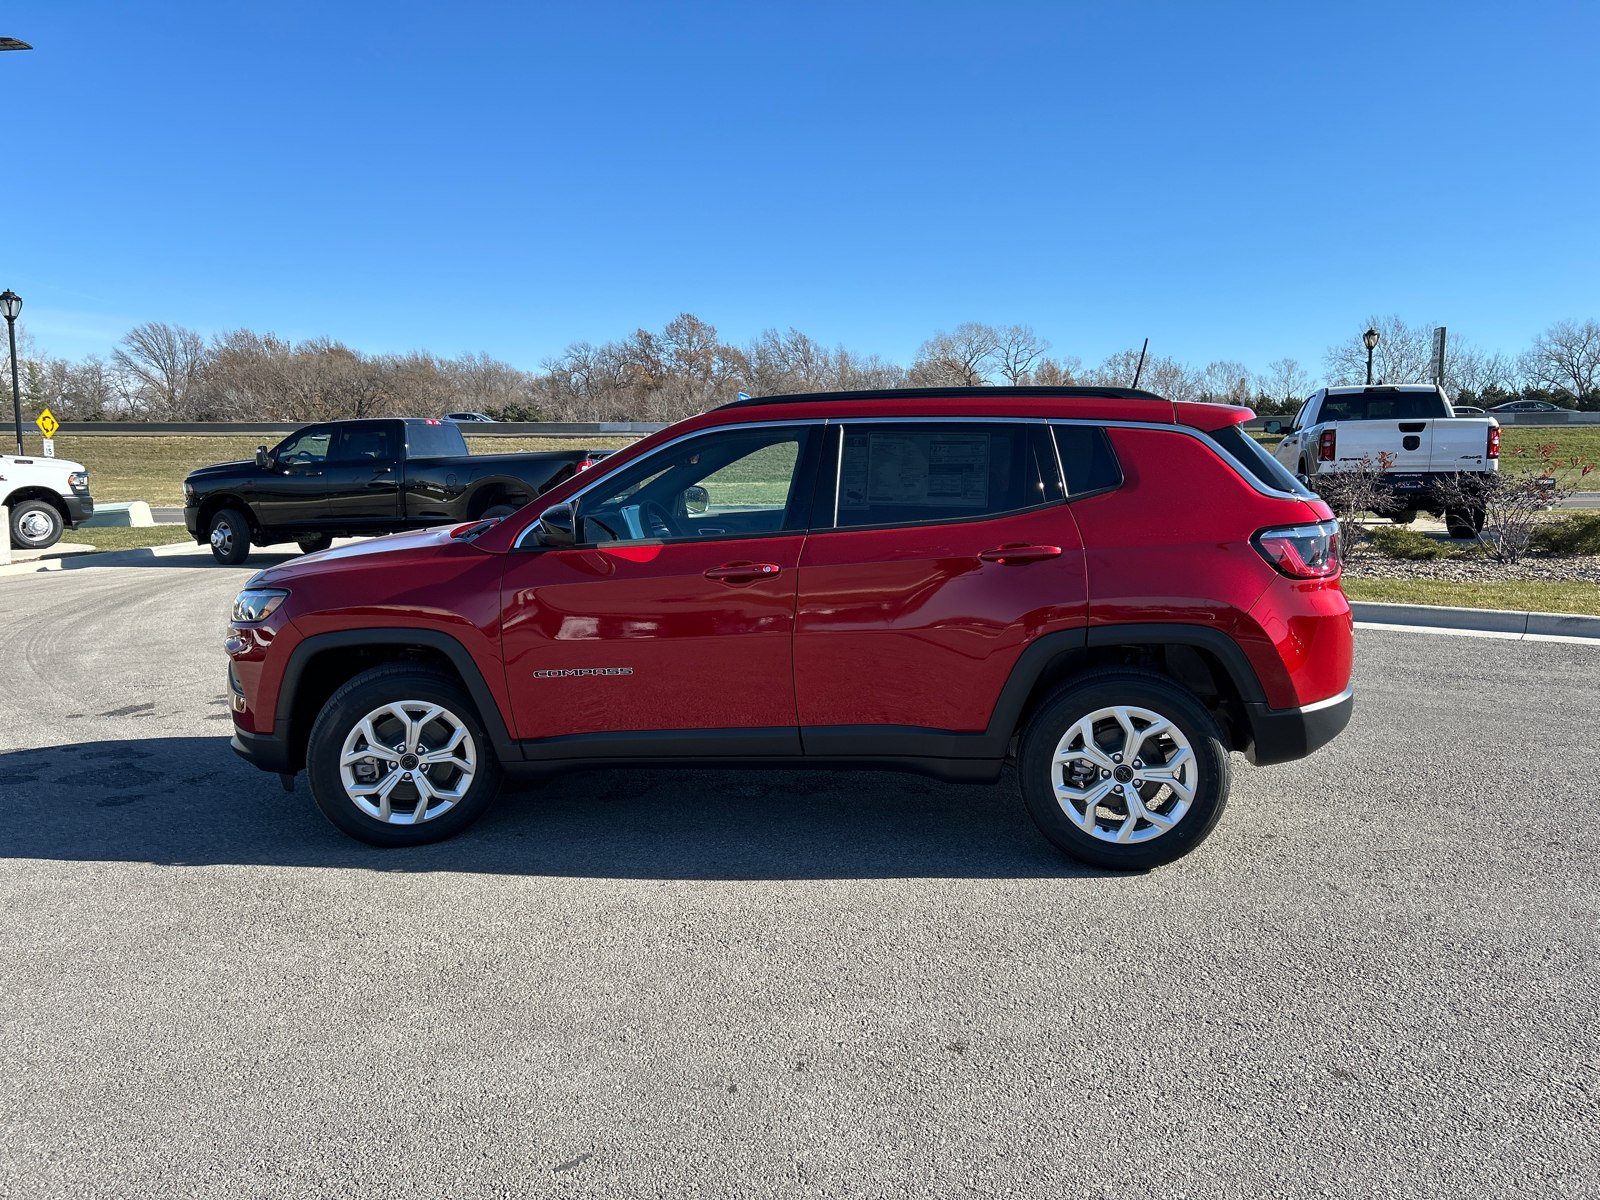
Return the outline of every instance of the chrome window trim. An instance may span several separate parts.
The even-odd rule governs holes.
[[[1269,488],[1234,456],[1206,432],[1185,425],[1111,420],[1099,421],[1080,419],[1050,420],[1051,425],[1084,425],[1105,428],[1128,428],[1174,432],[1195,438],[1230,466],[1241,479],[1260,494],[1277,499],[1288,499],[1303,502],[1320,498],[1308,490],[1304,495]]]
[[[616,465],[616,470],[629,469],[634,465],[674,446],[693,438],[736,430],[767,428],[825,426],[828,422],[822,418],[810,418],[760,422],[737,422],[703,428],[683,434],[660,445],[640,459],[626,460]],[[602,486],[613,472],[606,471],[567,498],[563,503],[574,504],[582,497],[596,488]],[[521,532],[512,546],[513,551],[522,549],[524,541],[538,528],[537,519]]]

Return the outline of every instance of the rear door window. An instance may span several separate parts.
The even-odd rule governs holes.
[[[398,458],[400,426],[398,422],[383,422],[368,424],[349,424],[340,427],[334,446],[333,462],[391,461]]]
[[[845,424],[837,462],[838,473],[834,525],[839,528],[952,522],[1018,512],[1062,499],[1056,463],[1042,426],[983,422],[884,422]]]

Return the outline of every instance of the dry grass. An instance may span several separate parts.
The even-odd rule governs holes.
[[[97,502],[144,500],[153,506],[178,506],[183,504],[182,480],[194,468],[211,464],[252,459],[258,444],[274,444],[282,438],[235,437],[58,436],[55,440],[56,457],[82,463],[89,470],[91,494]],[[618,448],[631,443],[631,438],[556,439],[552,438],[466,438],[470,451],[475,454],[515,453],[540,450],[586,448]],[[25,447],[31,455],[40,453],[40,439],[36,433],[25,436]]]
[[[182,524],[136,528],[132,527],[107,527],[85,528],[64,533],[61,539],[63,545],[92,545],[98,551],[124,550],[193,541]]]

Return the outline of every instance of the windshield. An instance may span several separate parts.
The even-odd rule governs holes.
[[[1358,393],[1330,394],[1325,397],[1317,419],[1321,423],[1376,420],[1421,420],[1453,417],[1453,412],[1438,391],[1369,391]]]

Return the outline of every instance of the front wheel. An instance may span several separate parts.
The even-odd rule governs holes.
[[[209,538],[210,546],[215,559],[218,563],[229,566],[242,564],[247,559],[250,548],[250,527],[244,515],[236,510],[224,509],[214,515],[210,523]]]
[[[436,671],[401,665],[377,667],[349,681],[333,694],[316,719],[307,748],[307,773],[313,797],[324,815],[345,833],[372,846],[401,847],[440,841],[461,832],[485,812],[501,787],[502,770],[471,699],[452,678]]]
[[[315,533],[301,536],[297,540],[297,544],[303,554],[319,552],[330,548],[333,540],[332,535],[327,533]]]
[[[1231,777],[1230,759],[1215,720],[1193,694],[1157,672],[1123,668],[1091,673],[1063,686],[1039,708],[1022,734],[1017,762],[1022,794],[1032,818],[1045,837],[1071,857],[1092,866],[1117,870],[1145,870],[1174,860],[1197,847],[1217,824],[1225,808]]]
[[[64,525],[60,512],[52,505],[47,502],[36,500],[26,500],[10,508],[9,533],[12,548],[27,550],[42,550],[54,545],[62,536]]]

